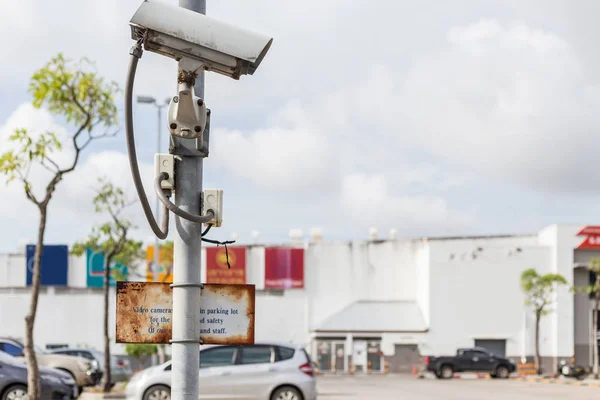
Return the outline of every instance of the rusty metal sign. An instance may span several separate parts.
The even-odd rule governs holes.
[[[164,344],[169,343],[172,337],[172,322],[173,318],[172,295],[172,289],[169,283],[153,282],[117,282],[116,315],[116,343],[143,343]],[[255,314],[255,285],[246,285],[205,284],[201,292],[200,317],[200,338],[204,344],[254,344]]]

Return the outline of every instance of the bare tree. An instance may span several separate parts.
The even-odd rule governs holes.
[[[93,228],[91,233],[85,242],[76,243],[73,247],[72,254],[81,255],[88,249],[104,255],[104,296],[103,319],[104,341],[104,357],[103,392],[109,392],[112,386],[111,381],[110,354],[109,311],[109,289],[112,263],[116,262],[131,268],[135,263],[143,258],[142,242],[129,239],[128,235],[133,227],[132,223],[121,214],[133,202],[128,202],[122,189],[115,186],[105,179],[99,179],[100,187],[94,199],[95,212],[108,214],[109,221]]]
[[[107,83],[93,71],[88,68],[93,64],[85,58],[74,64],[59,54],[32,75],[28,91],[33,95],[33,105],[37,108],[45,106],[50,113],[65,118],[68,123],[74,126],[74,132],[67,140],[69,152],[62,153],[70,158],[65,162],[56,157],[63,149],[64,144],[54,132],[45,132],[37,136],[26,129],[16,129],[9,139],[12,149],[0,155],[0,173],[6,176],[8,184],[14,180],[21,181],[26,198],[35,205],[39,212],[39,220],[33,266],[30,307],[25,319],[25,338],[24,349],[28,372],[28,400],[40,400],[40,387],[39,370],[35,353],[33,335],[40,288],[40,268],[50,201],[55,193],[58,185],[66,176],[77,168],[81,154],[94,140],[117,134],[105,131],[117,123],[117,110],[113,97],[119,89],[115,82]],[[30,177],[31,169],[40,167],[45,169],[50,177],[41,194],[36,195]],[[104,128],[100,134],[96,132],[99,127]]]

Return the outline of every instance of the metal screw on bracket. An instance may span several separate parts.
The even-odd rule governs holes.
[[[174,96],[173,99],[174,102],[177,103],[178,103],[178,96]]]
[[[171,123],[170,126],[171,129],[175,129],[177,128],[177,124],[175,123]]]
[[[195,126],[194,129],[194,131],[198,133],[201,132],[201,127],[199,126]]]
[[[198,99],[197,103],[199,107],[200,106],[203,106],[204,103],[202,99]]]

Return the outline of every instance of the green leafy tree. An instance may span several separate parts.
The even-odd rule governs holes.
[[[143,357],[147,357],[157,353],[158,349],[156,344],[127,344],[125,350],[126,354],[133,357],[139,361]]]
[[[535,363],[536,373],[541,374],[539,343],[540,333],[540,321],[543,316],[549,314],[552,310],[550,308],[553,302],[552,298],[558,286],[567,284],[567,280],[560,274],[549,273],[544,275],[539,275],[535,269],[531,268],[522,272],[520,280],[521,287],[526,297],[525,304],[532,307],[535,317],[535,355],[534,359]]]
[[[593,275],[595,280],[588,285],[578,286],[574,286],[573,289],[576,294],[586,295],[592,298],[593,302],[592,331],[592,337],[593,363],[592,372],[594,379],[599,379],[599,368],[598,339],[598,313],[600,309],[600,259],[590,259],[587,268]]]
[[[61,180],[77,168],[82,152],[96,139],[117,134],[106,131],[117,123],[117,109],[113,97],[119,89],[115,82],[107,83],[91,68],[93,64],[85,58],[75,63],[59,54],[34,73],[29,83],[29,92],[33,97],[33,106],[37,108],[45,107],[51,114],[64,118],[73,129],[73,133],[64,140],[54,132],[44,132],[36,135],[26,129],[18,128],[9,138],[8,150],[0,155],[0,174],[6,177],[7,184],[16,181],[22,184],[26,198],[35,205],[39,213],[39,220],[33,266],[30,307],[25,318],[25,337],[24,350],[28,372],[28,400],[39,400],[41,395],[38,363],[35,355],[33,334],[39,296],[40,278],[40,269],[49,205]],[[46,171],[47,180],[46,184],[33,185],[30,175],[31,170],[42,170]]]
[[[132,268],[138,261],[142,260],[144,255],[141,242],[132,240],[128,236],[133,227],[132,223],[123,216],[123,211],[132,203],[127,201],[123,190],[115,186],[103,177],[98,181],[100,186],[93,200],[96,212],[107,214],[110,220],[100,225],[93,227],[92,231],[86,241],[77,243],[73,246],[72,253],[76,255],[82,255],[88,248],[96,252],[104,255],[104,305],[103,316],[104,338],[104,359],[103,392],[109,392],[111,388],[109,316],[109,288],[111,272],[111,265],[115,262]]]

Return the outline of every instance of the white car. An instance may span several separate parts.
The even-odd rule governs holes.
[[[317,400],[317,394],[315,374],[312,361],[302,346],[274,343],[259,343],[252,345],[202,347],[200,351],[199,386],[199,400],[232,400],[236,399],[255,400]],[[126,400],[170,400],[171,376],[171,360],[163,364],[146,369],[133,376],[126,388]]]

